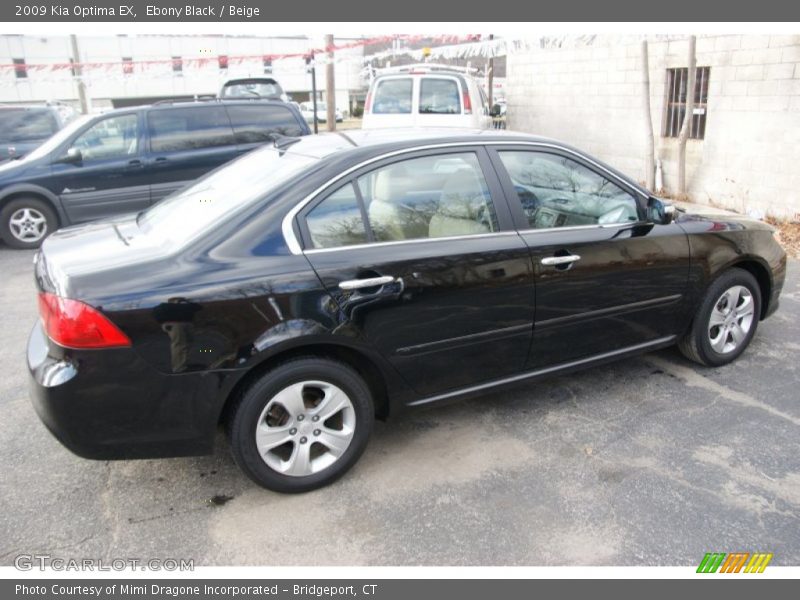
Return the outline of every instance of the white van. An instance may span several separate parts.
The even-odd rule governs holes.
[[[421,64],[382,70],[372,82],[365,103],[362,129],[409,127],[456,127],[478,129],[490,129],[492,125],[489,102],[484,91],[475,78],[453,67],[437,65]]]

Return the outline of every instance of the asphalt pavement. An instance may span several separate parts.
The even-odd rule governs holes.
[[[349,474],[330,487],[296,497],[259,489],[238,471],[221,435],[213,456],[159,460],[96,462],[78,458],[62,447],[41,424],[28,401],[24,349],[36,312],[31,253],[0,247],[0,461],[0,565],[10,565],[19,554],[47,554],[63,558],[183,558],[204,565],[697,565],[706,552],[762,551],[774,553],[773,565],[800,564],[800,264],[792,260],[779,312],[761,325],[749,350],[733,364],[715,370],[698,367],[669,349],[571,375],[505,389],[471,401],[414,413],[378,426],[363,458]]]

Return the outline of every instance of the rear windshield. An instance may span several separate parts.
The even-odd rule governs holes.
[[[5,109],[0,112],[0,141],[6,143],[40,141],[46,139],[58,131],[58,124],[55,116],[51,110],[34,110],[22,109]]]
[[[412,78],[394,78],[392,79],[385,79],[378,82],[372,102],[372,114],[410,114],[412,111],[412,102],[413,82]]]
[[[276,98],[281,96],[282,92],[280,85],[276,82],[237,82],[239,83],[226,84],[222,90],[222,97],[227,98]]]
[[[461,114],[461,105],[458,85],[456,81],[452,79],[436,78],[426,78],[421,78],[420,87],[420,91],[419,112],[425,114]]]
[[[256,150],[200,179],[194,184],[171,195],[141,214],[138,221],[144,231],[162,242],[181,245],[191,240],[241,209],[258,200],[285,182],[296,176],[320,159],[278,150],[270,145]]]

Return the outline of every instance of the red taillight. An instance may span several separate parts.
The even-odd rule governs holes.
[[[464,87],[462,91],[463,106],[464,110],[464,114],[472,114],[472,109],[470,96],[468,90]]]
[[[367,94],[365,102],[364,111],[365,114],[370,112],[371,108],[372,98],[372,90],[370,89]]]
[[[78,349],[93,349],[119,347],[127,347],[131,345],[130,339],[102,314],[92,307],[79,301],[65,298],[50,293],[42,292],[39,296],[39,310],[47,336],[60,346]]]

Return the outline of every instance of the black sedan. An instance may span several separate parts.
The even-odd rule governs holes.
[[[229,164],[144,212],[60,230],[46,240],[34,263],[41,315],[27,347],[33,403],[44,424],[73,452],[92,459],[125,459],[210,453],[218,426],[225,426],[236,462],[258,485],[284,492],[305,491],[327,484],[348,470],[364,450],[374,423],[406,409],[479,394],[494,387],[595,365],[676,344],[690,358],[708,367],[728,363],[745,351],[760,321],[776,311],[787,260],[768,225],[753,220],[691,216],[678,212],[617,171],[575,149],[552,140],[499,132],[374,131],[280,139]]]

